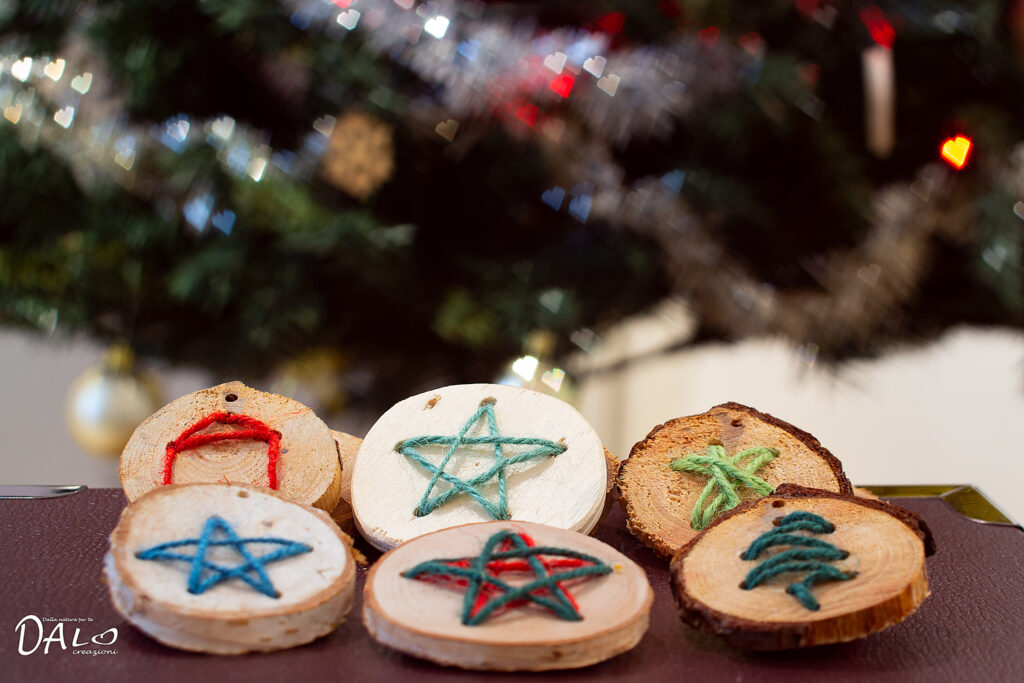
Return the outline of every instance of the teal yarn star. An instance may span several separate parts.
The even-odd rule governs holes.
[[[669,467],[673,470],[708,476],[710,479],[698,498],[691,512],[691,529],[702,530],[720,513],[737,506],[742,501],[736,487],[740,486],[752,489],[762,496],[772,493],[773,489],[768,483],[755,475],[766,464],[778,456],[779,452],[773,448],[763,447],[748,448],[731,457],[721,444],[708,444],[706,454],[691,453],[671,461]],[[753,458],[741,469],[740,463],[748,458]],[[717,490],[717,495],[708,502]]]
[[[599,577],[611,573],[613,569],[598,558],[569,549],[535,545],[530,536],[513,530],[502,530],[492,535],[486,542],[480,555],[475,557],[431,560],[421,563],[402,573],[402,577],[440,584],[465,588],[461,620],[466,626],[476,626],[499,611],[533,603],[553,613],[561,619],[572,621],[582,620],[578,605],[566,586],[565,582]],[[512,585],[500,577],[508,573],[533,573],[533,579],[522,585]]]
[[[785,591],[795,598],[808,610],[815,611],[819,610],[819,603],[810,591],[813,585],[827,581],[845,581],[856,577],[856,572],[844,572],[829,564],[847,558],[849,553],[824,540],[794,533],[798,531],[806,531],[816,534],[827,534],[835,531],[835,526],[823,517],[806,511],[796,511],[776,521],[776,527],[755,539],[740,558],[749,561],[758,559],[768,548],[785,545],[798,547],[777,553],[762,561],[749,572],[740,586],[743,590],[751,590],[778,575],[793,572],[807,572],[804,578],[789,585]]]
[[[188,580],[188,593],[201,594],[219,583],[233,579],[240,579],[259,592],[272,598],[280,597],[269,578],[264,565],[312,551],[311,546],[282,538],[270,537],[239,538],[230,524],[217,515],[207,519],[199,538],[178,540],[159,544],[136,553],[137,559],[158,561],[165,560],[188,562],[192,565]],[[209,547],[233,547],[246,562],[232,567],[220,565],[206,559]],[[256,557],[246,548],[250,544],[277,545],[276,549]],[[195,545],[197,551],[192,555],[171,551],[177,548],[183,548]],[[224,538],[213,538],[218,530]]]
[[[431,474],[431,479],[414,513],[417,516],[424,516],[462,494],[472,497],[494,520],[505,520],[510,518],[507,500],[507,485],[505,469],[509,466],[544,456],[556,456],[568,449],[565,444],[535,437],[515,437],[502,435],[498,429],[493,398],[484,400],[457,435],[443,436],[419,436],[406,439],[396,444],[395,451],[399,452]],[[444,471],[460,446],[493,445],[494,453],[494,463],[482,473],[469,479],[461,479]],[[439,464],[435,465],[420,453],[419,447],[436,445],[448,446]],[[484,496],[481,487],[493,479],[497,481],[497,503],[491,502]],[[480,419],[487,419],[488,436],[466,436]],[[510,445],[536,446],[530,450],[510,456],[505,455],[503,447]],[[432,496],[434,489],[442,480],[452,485],[449,489]]]

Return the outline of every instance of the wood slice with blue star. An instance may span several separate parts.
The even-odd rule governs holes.
[[[283,649],[307,643],[334,630],[352,609],[355,569],[350,540],[323,510],[291,502],[269,489],[243,484],[198,483],[157,487],[126,507],[112,535],[103,568],[114,606],[133,625],[167,646],[216,654],[232,654]]]
[[[459,526],[420,536],[386,553],[370,570],[363,591],[363,624],[379,643],[410,655],[461,668],[506,671],[535,671],[584,667],[624,653],[640,642],[648,626],[653,593],[643,569],[612,547],[589,536],[543,525],[514,521],[496,521]]]
[[[925,557],[934,552],[934,543],[925,521],[913,513],[885,502],[783,483],[772,495],[747,502],[721,515],[674,556],[670,568],[673,591],[683,622],[719,636],[734,647],[757,650],[778,650],[850,641],[887,628],[909,617],[929,595]]]
[[[448,527],[475,522],[512,519],[535,522],[588,534],[600,520],[609,486],[609,468],[605,450],[593,428],[572,406],[554,397],[513,386],[474,384],[444,387],[405,399],[388,410],[373,426],[361,444],[352,467],[351,491],[353,512],[359,532],[375,547],[385,551],[419,535]]]
[[[643,542],[664,557],[669,558],[718,516],[741,503],[769,494],[779,484],[792,483],[850,495],[853,489],[839,461],[812,435],[771,415],[737,403],[716,405],[705,413],[674,419],[657,426],[641,441],[635,444],[619,471],[617,483],[625,510],[629,530]]]

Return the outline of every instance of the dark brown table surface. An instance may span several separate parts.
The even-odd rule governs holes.
[[[0,539],[3,597],[0,601],[0,681],[143,681],[151,683],[166,681],[413,681],[474,680],[491,676],[441,667],[387,650],[370,640],[360,621],[360,589],[350,618],[333,633],[309,645],[276,653],[227,657],[192,654],[166,648],[137,631],[115,612],[99,574],[109,535],[125,503],[120,489],[93,489],[57,499],[0,500]],[[656,594],[650,629],[637,648],[601,664],[575,671],[529,674],[532,680],[701,681],[827,680],[832,681],[1024,681],[1024,532],[1017,526],[979,524],[963,517],[938,498],[894,499],[924,517],[934,532],[939,552],[928,560],[932,596],[905,623],[857,642],[779,653],[747,653],[731,649],[713,637],[688,628],[678,620],[669,587],[666,564],[628,534],[618,505],[603,521],[596,535],[645,567]],[[43,619],[46,634],[63,618],[64,630],[67,651],[52,643],[49,653],[18,654],[17,622],[30,613]],[[81,629],[80,642],[113,626],[119,630],[115,644],[71,647],[75,626]],[[116,649],[116,654],[89,654],[100,649]],[[366,571],[357,575],[360,588]]]

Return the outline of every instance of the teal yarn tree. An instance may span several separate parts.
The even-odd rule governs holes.
[[[808,610],[816,611],[821,607],[811,592],[812,587],[816,584],[828,581],[846,581],[855,577],[857,572],[844,572],[828,563],[846,559],[850,554],[821,539],[793,533],[799,531],[808,531],[814,534],[827,534],[835,531],[835,526],[821,516],[805,511],[797,511],[787,515],[777,522],[777,527],[763,534],[753,541],[741,556],[743,560],[757,560],[768,548],[785,545],[798,547],[778,553],[761,562],[749,572],[740,586],[743,590],[750,590],[781,574],[792,572],[809,572],[804,578],[788,586],[786,592],[794,597]]]
[[[755,475],[762,467],[780,455],[776,449],[765,447],[754,447],[746,449],[730,457],[723,445],[709,443],[705,454],[691,453],[671,461],[669,467],[675,471],[681,471],[711,477],[698,498],[691,513],[691,527],[696,530],[702,530],[720,513],[735,507],[742,501],[737,489],[743,487],[751,489],[764,496],[773,492],[772,486]],[[740,464],[751,457],[745,466]]]
[[[567,449],[566,444],[536,437],[516,437],[502,435],[498,429],[494,406],[494,399],[485,399],[456,435],[442,436],[419,436],[408,438],[396,444],[395,449],[431,474],[431,479],[414,513],[417,516],[424,516],[460,495],[468,495],[481,505],[491,518],[497,520],[509,519],[506,470],[508,466],[545,456],[557,456]],[[493,445],[494,463],[482,473],[469,479],[462,479],[444,471],[460,447],[475,445]],[[418,449],[422,447],[440,445],[448,447],[440,463],[436,465],[425,457]],[[497,502],[492,502],[485,497],[482,487],[493,479],[497,481]],[[485,419],[488,429],[488,436],[467,436],[480,419]],[[513,446],[524,445],[536,448],[506,457],[503,446]],[[451,484],[451,488],[432,496],[434,489],[441,480]]]

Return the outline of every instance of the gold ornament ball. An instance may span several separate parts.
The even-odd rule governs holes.
[[[85,371],[70,385],[66,398],[65,413],[67,425],[74,440],[85,451],[98,457],[118,457],[136,427],[163,405],[161,392],[155,379],[134,371],[130,349],[115,346],[109,353],[106,361]]]

